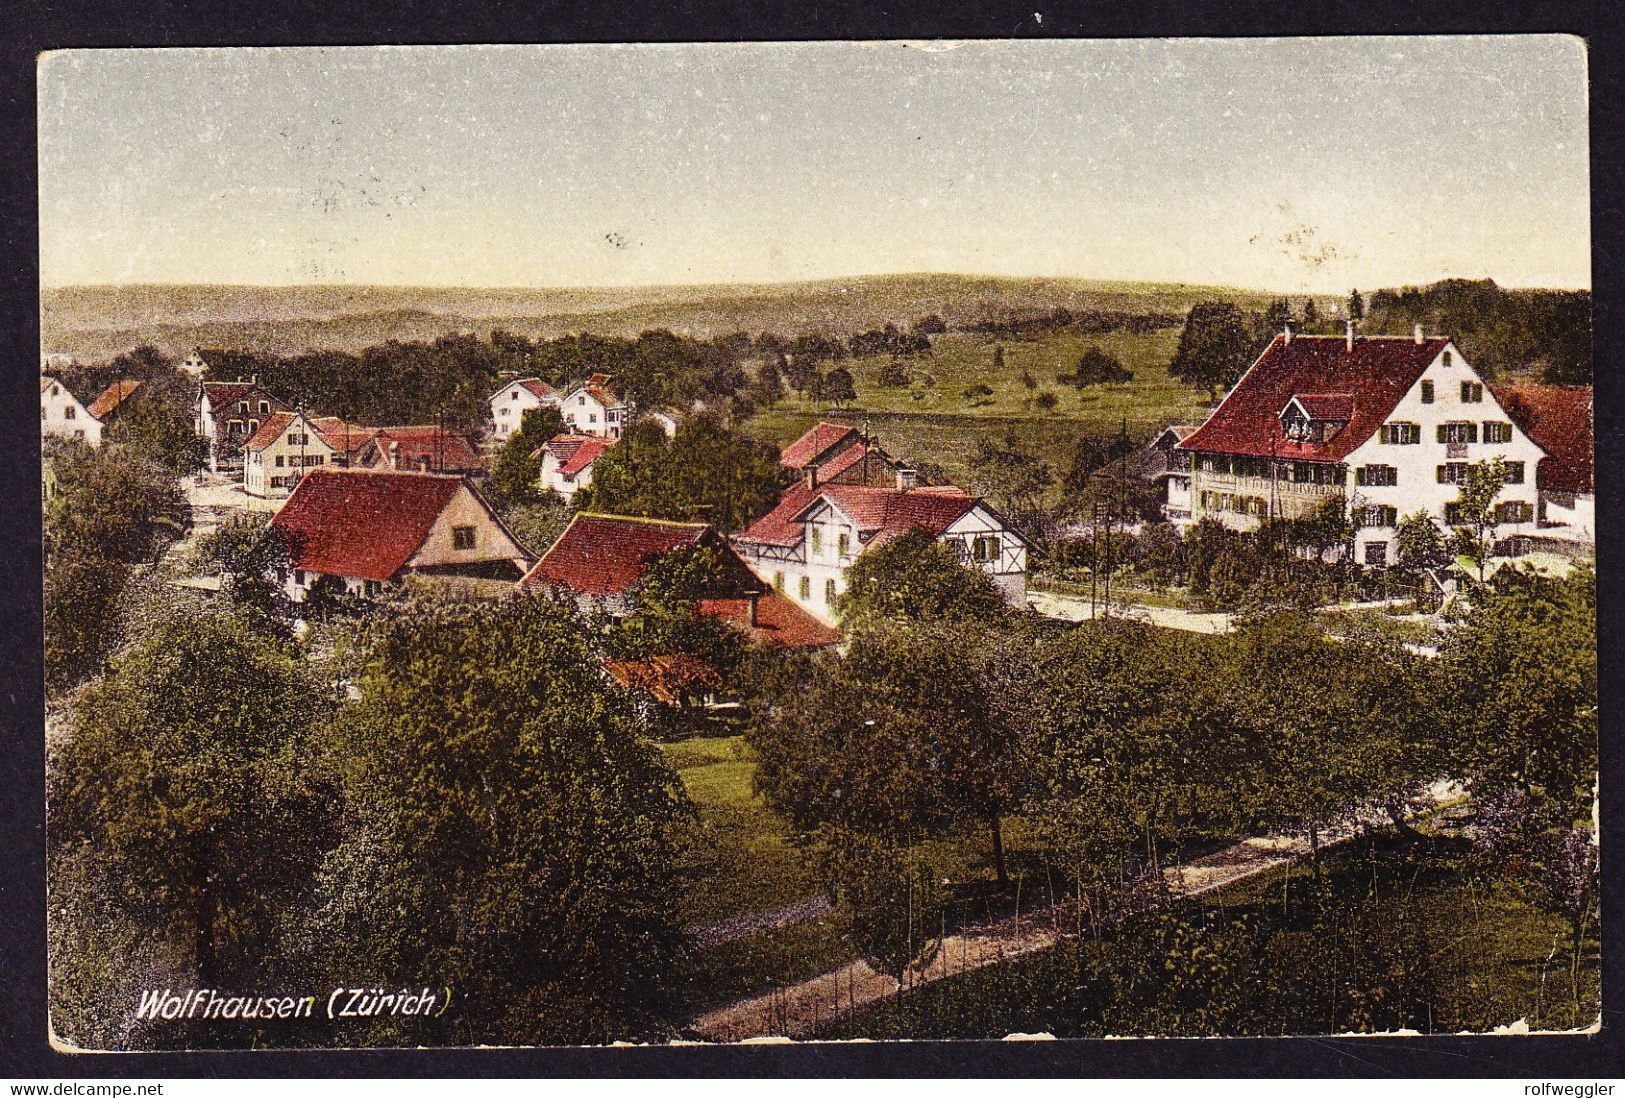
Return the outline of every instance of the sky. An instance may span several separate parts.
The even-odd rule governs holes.
[[[765,282],[923,271],[1185,282],[1328,294],[1456,277],[1492,277],[1505,286],[1590,287],[1586,47],[1572,36],[1501,37],[345,48],[78,50],[47,54],[39,63],[41,272],[44,286],[111,283],[352,284],[517,287]]]

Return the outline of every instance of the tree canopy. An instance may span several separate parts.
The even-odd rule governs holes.
[[[847,586],[837,604],[841,621],[848,629],[858,629],[890,619],[918,622],[985,622],[1002,618],[1010,612],[1005,601],[985,572],[961,562],[947,546],[925,531],[909,531],[881,546],[863,553],[847,572]]]
[[[1195,304],[1188,313],[1169,372],[1184,383],[1207,390],[1211,400],[1220,390],[1232,387],[1254,357],[1256,348],[1241,309],[1231,302],[1207,301]]]

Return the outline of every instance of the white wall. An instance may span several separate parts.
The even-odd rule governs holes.
[[[607,408],[596,398],[583,390],[578,389],[567,395],[559,407],[568,433],[592,435],[603,437],[619,437],[622,431],[624,412],[624,407]]]
[[[99,446],[102,438],[102,424],[88,413],[85,407],[57,380],[45,377],[42,381],[41,400],[42,413],[41,426],[42,434],[54,434],[64,437],[81,439],[91,446]]]
[[[489,401],[494,426],[493,431],[495,439],[504,440],[521,428],[524,412],[543,406],[544,401],[519,382],[515,380],[493,395]]]
[[[298,477],[311,468],[332,465],[338,451],[326,443],[302,417],[296,416],[272,444],[259,452],[244,452],[243,485],[248,494],[264,498],[280,498],[290,495]],[[308,441],[302,446],[291,441],[300,432],[308,436]]]
[[[552,451],[544,449],[541,461],[540,484],[545,489],[552,489],[568,500],[577,491],[590,485],[592,477],[592,463],[568,480],[559,474],[560,462]]]

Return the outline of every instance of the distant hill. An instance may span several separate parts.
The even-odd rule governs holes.
[[[45,290],[41,300],[42,347],[88,359],[106,358],[146,341],[175,356],[196,346],[256,349],[287,354],[318,347],[354,351],[387,339],[429,340],[452,331],[485,334],[499,328],[536,338],[580,332],[628,336],[656,327],[704,339],[733,331],[794,333],[821,329],[844,337],[888,322],[902,325],[935,312],[955,327],[999,318],[1011,312],[1050,309],[1182,314],[1197,300],[1222,297],[1250,309],[1262,309],[1274,294],[1226,287],[1053,278],[1008,278],[931,274],[908,274],[777,284],[565,289],[481,289],[359,286],[82,286]]]

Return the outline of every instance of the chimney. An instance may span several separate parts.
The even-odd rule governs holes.
[[[805,481],[806,485],[809,489],[816,490],[819,486],[817,468],[816,464],[809,464],[805,469]]]
[[[1352,353],[1355,345],[1355,323],[1352,318],[1346,321],[1346,348],[1347,352]]]
[[[398,441],[391,440],[387,448],[387,461],[390,469],[398,469],[399,465],[400,449]]]
[[[898,490],[905,491],[915,488],[917,484],[917,470],[909,467],[899,466],[896,475],[896,485]]]
[[[1414,340],[1416,345],[1420,346],[1424,344],[1425,340],[1423,328],[1422,324],[1418,323],[1414,326]]]
[[[1283,333],[1283,344],[1288,345],[1292,342],[1295,334],[1293,324],[1290,320],[1285,323]]]

